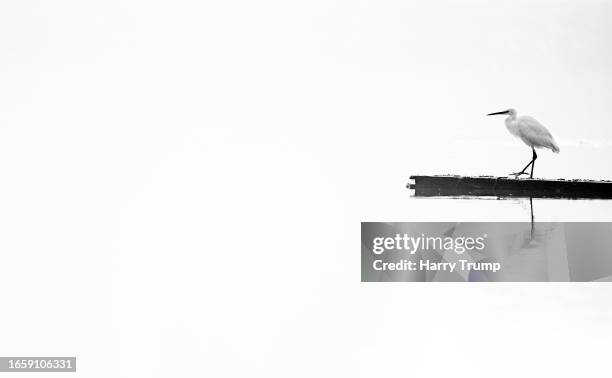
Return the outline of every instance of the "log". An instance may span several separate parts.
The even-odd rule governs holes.
[[[415,190],[414,197],[474,197],[487,196],[491,197],[544,198],[591,199],[612,199],[612,181],[603,181],[572,179],[574,180],[558,179],[553,180],[543,179],[515,178],[503,177],[483,176],[435,175],[431,176],[423,175],[414,175],[409,177],[415,183],[408,183],[407,188]]]

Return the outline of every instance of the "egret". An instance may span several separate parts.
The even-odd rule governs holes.
[[[511,174],[517,178],[522,175],[527,175],[526,171],[529,166],[531,166],[530,178],[533,178],[533,173],[535,161],[538,157],[535,150],[537,148],[547,148],[553,151],[554,153],[558,153],[560,150],[553,137],[549,131],[533,117],[527,116],[523,116],[517,117],[517,113],[515,109],[508,109],[508,110],[486,114],[489,116],[494,115],[509,115],[505,120],[506,127],[511,134],[521,139],[527,145],[531,148],[533,153],[531,161],[519,172]]]

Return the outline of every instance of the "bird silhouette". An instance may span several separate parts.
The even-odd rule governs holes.
[[[551,150],[557,154],[560,150],[551,133],[545,127],[532,117],[528,116],[517,116],[516,110],[512,108],[508,110],[486,114],[489,116],[494,115],[509,115],[505,120],[506,127],[511,134],[519,138],[532,149],[532,160],[520,171],[512,174],[517,178],[522,175],[527,175],[526,170],[531,166],[530,178],[533,178],[533,174],[536,158],[537,160],[536,148],[546,148]]]

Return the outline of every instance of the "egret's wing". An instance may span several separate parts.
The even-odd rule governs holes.
[[[534,147],[543,147],[552,149],[553,151],[558,150],[558,148],[551,133],[542,125],[538,121],[531,117],[527,116],[522,116],[517,119],[519,127],[519,137],[527,144]]]
[[[534,137],[539,137],[552,138],[551,133],[541,124],[537,120],[532,117],[528,116],[522,116],[518,118],[519,125],[519,129],[521,132]]]

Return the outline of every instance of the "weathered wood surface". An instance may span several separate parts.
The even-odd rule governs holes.
[[[473,177],[467,176],[440,175],[436,176],[415,175],[409,178],[415,182],[408,184],[408,188],[416,190],[414,195],[418,197],[435,197],[439,196],[462,197],[466,196],[473,197],[480,196],[503,197],[534,198],[557,198],[580,199],[612,199],[612,181],[578,180],[569,180],[559,179],[555,180],[520,178],[518,179],[506,177],[480,176]]]

